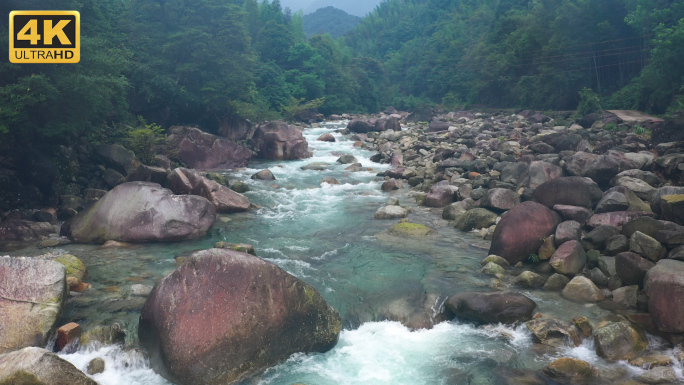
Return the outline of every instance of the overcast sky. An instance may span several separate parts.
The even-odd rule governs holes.
[[[333,6],[350,14],[358,16],[364,16],[375,8],[382,0],[281,0],[282,7],[289,7],[294,12],[301,10],[306,14],[313,12],[317,9],[328,6]]]

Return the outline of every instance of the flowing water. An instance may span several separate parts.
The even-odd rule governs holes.
[[[354,142],[335,131],[345,126],[343,121],[305,130],[305,136],[314,154],[313,158],[297,161],[253,162],[248,169],[223,172],[232,180],[240,179],[249,185],[248,198],[262,208],[246,213],[222,215],[208,235],[198,240],[174,243],[140,245],[122,249],[105,249],[91,245],[65,245],[51,252],[74,254],[83,260],[89,271],[86,281],[92,284],[92,289],[70,297],[63,322],[77,321],[85,329],[119,322],[127,331],[126,349],[119,346],[92,346],[62,356],[83,370],[91,359],[102,356],[106,362],[106,371],[92,377],[102,385],[169,384],[152,371],[140,351],[136,349],[137,321],[144,298],[129,294],[130,286],[137,283],[151,285],[177,267],[177,258],[208,248],[218,241],[254,244],[257,254],[317,288],[331,305],[342,314],[344,328],[337,346],[325,354],[296,354],[286,361],[249,380],[245,384],[412,384],[498,384],[502,368],[539,370],[557,356],[574,356],[614,371],[636,370],[619,364],[611,365],[596,357],[588,341],[580,348],[543,354],[532,350],[531,337],[524,327],[514,329],[502,326],[481,328],[455,322],[443,322],[430,329],[412,330],[391,319],[427,325],[448,295],[461,291],[486,290],[490,278],[479,273],[480,262],[486,255],[488,244],[473,233],[460,233],[442,220],[438,210],[416,207],[404,192],[385,193],[380,190],[382,179],[375,175],[389,166],[370,162],[371,152],[353,146]],[[410,221],[427,225],[437,230],[438,235],[430,239],[400,239],[383,232],[397,220],[373,220],[373,213],[393,195],[415,210],[408,215]],[[593,322],[608,314],[596,306],[570,303],[549,292],[525,292],[539,304],[539,310],[567,319],[577,315],[587,315]],[[369,171],[351,172],[336,161],[341,154],[353,154]],[[250,175],[268,167],[276,177],[275,181],[250,180]],[[313,162],[330,163],[323,171],[304,171],[299,167]],[[316,141],[317,136],[330,132],[338,140],[333,143]],[[46,250],[23,249],[10,255],[39,255]],[[340,185],[320,183],[324,176],[335,177]]]

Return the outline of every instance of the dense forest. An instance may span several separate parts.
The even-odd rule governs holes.
[[[360,17],[351,15],[340,9],[330,6],[321,8],[312,13],[303,16],[303,23],[304,31],[308,37],[318,34],[329,34],[334,38],[341,36],[356,26],[361,21]]]
[[[82,12],[82,61],[76,65],[28,65],[0,64],[0,135],[19,140],[87,135],[98,141],[116,134],[121,126],[142,120],[166,127],[175,124],[192,124],[214,132],[237,117],[259,121],[279,118],[307,120],[311,113],[376,112],[390,104],[401,110],[436,104],[450,110],[472,105],[540,109],[573,109],[578,106],[580,90],[600,98],[601,107],[635,108],[661,114],[682,108],[684,89],[684,1],[646,0],[392,0],[383,2],[355,28],[337,40],[328,35],[305,36],[302,14],[283,10],[279,1],[225,0],[26,0],[2,2],[0,9],[6,13],[14,9],[74,9]],[[7,42],[7,25],[0,29]],[[2,45],[3,55],[7,56],[7,45]]]

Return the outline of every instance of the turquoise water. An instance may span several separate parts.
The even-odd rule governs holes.
[[[431,326],[431,318],[448,296],[459,291],[485,290],[490,278],[479,274],[480,262],[486,255],[488,244],[473,233],[460,233],[441,219],[441,210],[416,207],[405,193],[385,193],[380,190],[382,179],[375,175],[389,167],[369,161],[372,152],[353,147],[353,142],[334,131],[345,126],[330,124],[326,127],[308,129],[304,132],[315,157],[299,161],[253,162],[248,169],[223,172],[232,180],[240,179],[250,185],[251,191],[246,194],[260,209],[246,213],[222,215],[208,235],[198,240],[174,243],[139,245],[124,249],[105,249],[91,245],[70,245],[59,247],[51,252],[74,254],[83,260],[90,273],[85,281],[93,285],[92,289],[69,299],[63,322],[78,321],[84,329],[119,322],[127,331],[127,350],[114,346],[95,347],[63,356],[80,368],[84,368],[91,358],[105,357],[107,371],[92,378],[104,385],[168,384],[149,368],[142,354],[136,349],[138,315],[145,298],[128,296],[130,285],[139,283],[153,286],[155,282],[176,268],[176,259],[210,247],[218,240],[253,244],[258,256],[270,261],[317,288],[342,315],[344,328],[338,346],[326,354],[297,355],[244,384],[288,385],[300,382],[308,384],[493,384],[501,382],[495,374],[500,367],[540,369],[558,354],[576,356],[610,368],[586,347],[536,357],[530,349],[532,342],[524,328],[514,329],[503,327],[483,329],[453,322],[444,322],[431,329],[412,330],[395,321],[405,321],[416,327]],[[393,196],[414,209],[409,215],[409,221],[425,224],[437,230],[438,235],[429,239],[410,240],[393,237],[383,232],[397,220],[373,220],[373,213]],[[583,313],[596,321],[606,313],[594,305],[587,306],[564,301],[556,293],[524,292],[539,304],[539,311],[557,314],[567,319]],[[336,161],[340,154],[353,154],[371,172],[348,172]],[[250,175],[268,167],[276,177],[275,181],[250,180]],[[326,162],[332,164],[326,171],[303,171],[299,167],[313,162]],[[332,131],[337,143],[317,142],[316,137]],[[38,255],[46,250],[24,249],[11,255]],[[323,176],[333,176],[340,185],[321,184]]]

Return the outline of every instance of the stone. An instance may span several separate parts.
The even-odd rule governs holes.
[[[537,288],[543,286],[546,280],[545,278],[533,272],[529,271],[524,271],[513,279],[513,284],[517,286],[528,288]]]
[[[581,224],[575,221],[570,220],[562,222],[557,226],[555,234],[555,245],[559,246],[568,241],[574,240],[579,241],[581,237],[582,232],[582,228]]]
[[[616,211],[624,211],[628,209],[630,205],[629,201],[625,195],[617,191],[613,191],[605,194],[601,200],[597,204],[595,208],[595,213],[602,213]]]
[[[147,351],[152,368],[170,381],[183,384],[212,384],[237,382],[288,358],[294,353],[325,352],[336,345],[341,328],[341,319],[337,311],[327,304],[318,291],[273,264],[248,254],[225,249],[211,249],[193,253],[185,263],[157,283],[141,312],[139,326],[139,341]]]
[[[598,355],[611,361],[628,360],[632,359],[639,355],[648,345],[645,335],[641,332],[626,322],[614,322],[599,328],[594,331],[594,341]]]
[[[315,140],[319,141],[328,142],[336,142],[336,140],[334,136],[330,133],[326,133],[321,135]]]
[[[488,262],[480,271],[482,274],[495,276],[498,275],[503,274],[505,273],[505,269],[501,266],[493,262]]]
[[[575,240],[571,240],[562,244],[553,255],[550,261],[550,264],[557,273],[568,275],[575,275],[581,272],[586,262],[586,254],[580,243]]]
[[[592,211],[584,207],[557,204],[553,206],[553,210],[560,214],[561,218],[565,221],[573,220],[579,223],[583,226],[589,219],[593,215]]]
[[[393,179],[392,179],[385,181],[381,186],[381,190],[387,192],[396,190],[401,189],[403,188],[403,184],[401,180]]]
[[[542,161],[532,161],[529,165],[522,177],[517,187],[527,187],[533,189],[535,189],[544,183],[551,180],[559,178],[563,176],[562,169],[554,164]]]
[[[124,182],[125,182],[125,176],[115,170],[111,169],[106,169],[103,174],[103,180],[108,187],[112,188]]]
[[[644,286],[644,278],[648,270],[655,266],[654,263],[632,252],[625,252],[618,254],[615,258],[615,266],[617,275],[621,280],[624,285],[633,285]]]
[[[489,254],[499,255],[513,264],[526,260],[530,254],[536,253],[542,245],[545,237],[552,235],[560,222],[560,218],[558,214],[541,204],[528,201],[524,202],[505,213],[497,225],[493,235]]]
[[[604,248],[607,240],[616,235],[620,234],[620,229],[615,226],[606,225],[598,226],[588,233],[582,238],[582,243],[586,249],[595,249],[600,250]]]
[[[132,151],[119,144],[100,144],[93,147],[97,159],[103,162],[107,167],[115,170],[124,176],[134,171],[140,164],[140,162]]]
[[[216,219],[216,210],[213,204],[203,197],[192,195],[173,195],[170,190],[161,188],[158,184],[143,182],[132,182],[119,185],[95,203],[64,224],[61,233],[73,241],[84,243],[103,243],[109,240],[128,242],[172,241],[197,238],[205,235]]]
[[[338,185],[340,184],[339,181],[332,177],[328,176],[322,178],[321,183],[326,183],[330,185]]]
[[[630,251],[638,254],[654,262],[657,262],[666,256],[667,251],[660,242],[649,236],[638,231],[637,231],[631,236],[629,245]]]
[[[599,287],[607,287],[609,284],[610,277],[605,274],[600,268],[596,267],[590,270],[584,275],[588,278],[593,282]]]
[[[251,176],[251,179],[258,180],[266,180],[270,181],[272,180],[276,180],[276,178],[270,170],[267,169],[259,171]]]
[[[585,316],[577,316],[570,321],[573,326],[578,330],[581,337],[584,338],[588,338],[592,336],[593,332],[593,327],[589,319]]]
[[[624,306],[632,308],[637,308],[637,298],[639,294],[639,285],[631,285],[629,286],[625,286],[612,291],[613,301]]]
[[[549,277],[544,284],[543,287],[544,290],[553,291],[560,291],[569,283],[570,279],[562,274],[555,273]]]
[[[555,241],[555,235],[550,235],[544,239],[544,241],[542,245],[539,249],[537,254],[540,260],[541,261],[545,261],[551,259],[556,250]]]
[[[442,219],[449,220],[455,220],[464,213],[471,208],[469,204],[465,201],[460,201],[458,202],[452,203],[446,206],[442,212]]]
[[[604,254],[608,256],[613,256],[618,254],[622,252],[629,251],[629,239],[625,235],[621,234],[617,234],[607,239],[605,245]]]
[[[90,330],[83,331],[80,341],[81,345],[86,347],[93,344],[106,345],[123,345],[125,342],[126,334],[121,325],[116,323],[106,326],[98,326]]]
[[[644,182],[650,186],[660,186],[663,182],[662,178],[653,172],[634,169],[630,169],[619,173],[616,177],[611,180],[611,185],[615,186],[622,185],[620,180],[624,177],[640,180]],[[642,153],[643,155],[648,156],[652,156],[652,153]],[[650,198],[646,197],[642,197],[642,199],[650,200]],[[627,180],[627,181],[631,182],[631,180]],[[625,186],[629,188],[629,185]]]
[[[500,188],[494,188],[488,190],[480,202],[480,207],[490,209],[499,212],[506,211],[511,209],[520,203],[520,196],[516,193],[508,189]]]
[[[451,186],[433,185],[427,195],[426,200],[426,205],[429,207],[443,207],[448,205],[452,203],[454,199],[454,193],[458,190]]]
[[[663,259],[645,274],[644,287],[648,301],[648,309],[653,319],[659,330],[671,333],[680,333],[684,332],[684,304],[681,299],[684,298],[684,262],[675,260]]]
[[[344,164],[349,164],[358,163],[358,160],[354,156],[349,154],[346,154],[341,156],[337,159],[337,163]]]
[[[536,341],[545,345],[556,347],[575,347],[581,345],[581,339],[573,325],[567,322],[543,316],[526,322],[526,326],[530,331]]]
[[[592,281],[585,277],[581,276],[575,276],[565,287],[562,292],[563,297],[576,302],[597,302],[605,300],[605,295]]]
[[[430,123],[428,128],[428,132],[436,132],[447,131],[449,127],[448,123],[439,119],[435,117]]]
[[[408,216],[408,211],[404,208],[400,206],[394,205],[388,205],[382,207],[377,210],[373,216],[374,219],[391,219],[404,218]]]
[[[392,131],[401,131],[401,126],[399,120],[393,116],[389,116],[391,117],[377,119],[373,127],[374,130],[380,132],[389,130]]]
[[[611,185],[616,186],[624,187],[632,191],[635,195],[641,199],[650,201],[653,194],[656,190],[655,188],[643,180],[627,176],[617,176],[611,180]]]
[[[626,223],[640,217],[645,216],[649,216],[653,217],[654,213],[644,212],[620,211],[612,212],[598,214],[594,214],[587,223],[587,227],[594,228],[603,225],[607,225],[619,227],[623,226]]]
[[[679,224],[684,224],[684,194],[679,194],[675,195],[664,195],[660,196],[659,200],[660,212],[662,219],[678,223]]]
[[[105,369],[105,361],[101,358],[98,357],[93,359],[89,362],[85,372],[89,375],[93,375],[101,373],[103,373]]]
[[[462,231],[471,231],[471,230],[489,227],[496,223],[497,214],[484,208],[475,208],[469,210],[455,220],[454,225],[455,228]]]
[[[564,357],[556,359],[544,368],[542,369],[542,373],[551,378],[566,379],[572,379],[579,378],[583,379],[600,377],[598,370],[585,361],[573,358]]]
[[[629,360],[629,363],[634,366],[644,369],[650,369],[654,367],[665,366],[669,366],[673,363],[672,359],[667,355],[660,353],[653,353],[645,352],[645,353],[633,359]]]
[[[0,306],[0,354],[30,346],[46,346],[49,338],[55,330],[56,324],[62,313],[68,293],[66,283],[66,268],[61,264],[51,260],[31,258],[0,257]]]
[[[505,292],[484,293],[480,292],[462,292],[452,296],[446,301],[445,306],[447,313],[451,318],[456,317],[465,321],[473,322],[481,324],[491,324],[501,323],[508,324],[529,321],[536,307],[536,303],[527,297],[519,293]]]
[[[249,244],[239,243],[231,243],[220,241],[213,246],[215,248],[227,249],[241,252],[256,256],[255,250],[253,246]]]
[[[69,362],[61,358],[57,355],[41,348],[35,347],[28,347],[23,349],[0,355],[0,384],[15,385],[96,385],[98,384],[82,372]]]
[[[662,205],[661,197],[669,195],[680,195],[684,194],[684,186],[666,186],[658,189],[654,192],[650,199],[651,205],[651,209],[655,214],[660,215],[662,212],[661,203]]]
[[[252,139],[253,147],[256,150],[258,158],[276,160],[295,160],[309,158],[311,155],[308,149],[308,143],[299,129],[282,121],[273,121],[259,125],[256,129]]]
[[[200,196],[206,198],[216,209],[217,213],[231,213],[248,211],[251,206],[249,199],[243,195],[236,192],[221,184],[200,175],[196,171],[183,168],[177,168],[169,173],[167,186],[173,193],[178,195],[189,194]]]
[[[578,177],[562,177],[545,182],[534,190],[533,196],[533,200],[550,208],[558,204],[562,205],[579,206],[589,208],[593,208],[603,196],[602,191],[595,182],[588,178]]]
[[[674,229],[677,225],[670,222],[660,221],[647,216],[642,216],[626,223],[622,227],[622,233],[627,237],[631,237],[637,230],[653,238],[655,238],[658,232],[662,230]]]
[[[656,367],[646,371],[646,372],[641,374],[636,378],[640,381],[647,384],[672,384],[680,382],[673,368],[669,367],[662,367]]]
[[[628,206],[624,211],[647,212],[652,212],[649,204],[645,202],[638,196],[633,192],[627,188],[622,186],[613,187],[605,192],[604,197],[609,194],[616,193],[624,195],[627,200]]]
[[[236,192],[237,193],[244,194],[244,193],[249,191],[250,190],[249,186],[245,183],[241,181],[236,181],[230,185],[230,189]]]
[[[52,225],[46,222],[38,222],[16,219],[7,219],[7,220],[0,222],[0,241],[25,241],[36,240],[47,236],[55,231]]]
[[[59,352],[72,353],[76,351],[78,347],[78,341],[81,335],[81,328],[79,324],[72,322],[58,328],[57,333],[57,339],[55,343],[55,351]]]
[[[347,128],[351,131],[357,133],[366,133],[370,132],[374,130],[374,126],[369,123],[369,122],[359,119],[353,119],[348,123]]]
[[[510,268],[510,264],[504,258],[494,255],[489,255],[481,261],[481,265],[484,266],[491,262],[496,264],[504,268]]]
[[[249,149],[236,143],[203,131],[195,127],[183,126],[174,126],[169,129],[170,134],[167,139],[167,142],[170,150],[176,152],[179,160],[183,162],[188,168],[197,169],[231,169],[247,166],[254,153]]]
[[[141,164],[133,171],[126,176],[125,181],[126,182],[140,181],[157,183],[161,185],[165,185],[167,177],[167,170],[163,168],[150,166]]]
[[[424,225],[408,222],[401,222],[395,225],[394,225],[388,229],[388,234],[400,237],[419,238],[436,235],[437,233],[436,231]]]

